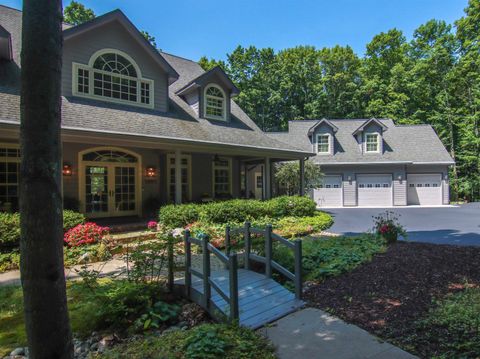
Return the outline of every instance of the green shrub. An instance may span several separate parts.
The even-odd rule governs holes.
[[[19,244],[20,238],[20,217],[19,213],[6,213],[0,212],[0,246],[15,246]],[[68,210],[64,210],[63,214],[64,216],[64,232],[77,225],[85,222],[85,216],[80,213]]]
[[[86,217],[81,213],[70,210],[64,210],[63,213],[63,226],[64,232],[66,232],[70,229],[80,224],[81,224],[85,223],[86,219]]]
[[[302,236],[314,233],[320,232],[330,227],[333,223],[333,218],[328,214],[324,212],[316,212],[313,216],[299,217],[284,217],[279,219],[276,224],[274,228],[274,232],[282,236],[287,238],[291,238],[297,236]]]
[[[271,359],[275,358],[273,346],[265,338],[246,328],[221,324],[203,324],[188,330],[178,330],[159,336],[150,336],[116,346],[102,354],[98,354],[93,358],[102,359],[114,359],[175,358],[199,358],[252,359],[260,358],[265,359]]]
[[[200,219],[205,222],[221,224],[224,223],[240,223],[246,221],[248,221],[268,215],[268,202],[264,202],[256,200],[249,200],[236,199],[220,202],[212,202],[201,207]]]
[[[385,242],[376,236],[364,234],[357,237],[334,237],[326,239],[318,238],[307,238],[302,241],[302,266],[305,279],[319,281],[331,276],[335,276],[351,270],[363,263],[370,260],[374,254],[385,250]],[[282,245],[275,244],[273,254],[274,258],[277,262],[291,271],[294,271],[294,260],[293,251]]]
[[[265,202],[268,209],[268,215],[275,218],[279,218],[287,216],[301,217],[304,216],[314,216],[316,209],[316,204],[311,198],[303,196],[280,196]]]
[[[236,199],[205,204],[196,204],[166,205],[161,208],[159,214],[159,222],[169,228],[184,227],[195,222],[200,221],[207,223],[221,224],[232,223],[242,223],[246,221],[252,221],[267,217],[275,219],[287,216],[299,217],[306,216],[313,216],[316,210],[316,206],[314,201],[307,197],[293,196],[282,196],[266,201]]]
[[[18,269],[20,264],[20,254],[18,248],[13,250],[6,253],[0,253],[0,273],[7,271],[12,270]]]
[[[183,227],[198,220],[201,205],[191,204],[183,204],[179,205],[167,205],[160,208],[159,215],[159,222],[165,226],[169,228],[176,228]]]
[[[9,246],[18,245],[20,238],[20,217],[18,213],[6,213],[0,212],[0,246]]]

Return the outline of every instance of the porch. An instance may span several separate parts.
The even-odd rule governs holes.
[[[143,139],[114,135],[107,136],[98,134],[81,135],[77,132],[63,134],[63,168],[62,183],[65,209],[78,210],[91,219],[112,218],[155,218],[158,207],[169,203],[204,202],[234,198],[245,198],[268,199],[274,195],[274,164],[280,161],[299,160],[303,170],[305,154],[296,152],[228,145],[199,143],[193,144],[180,140],[174,141]],[[19,192],[18,187],[20,154],[18,142],[12,132],[11,137],[0,138],[0,211],[17,211]],[[303,178],[303,172],[299,175]]]

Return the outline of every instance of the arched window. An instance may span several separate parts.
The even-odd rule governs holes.
[[[204,102],[205,106],[205,117],[213,119],[222,120],[226,120],[226,97],[222,89],[216,85],[210,84],[205,89],[205,98]]]
[[[142,78],[139,67],[136,64],[133,59],[123,52],[116,50],[107,49],[96,52],[91,58],[88,66],[74,63],[74,78],[73,91],[74,95],[106,99],[113,102],[130,103],[148,107],[153,107],[153,81]]]

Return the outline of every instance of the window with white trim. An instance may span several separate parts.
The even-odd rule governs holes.
[[[220,158],[213,161],[213,187],[214,197],[223,197],[231,195],[231,160],[227,158]]]
[[[126,54],[117,50],[103,50],[93,55],[88,65],[73,63],[73,94],[79,96],[101,99],[112,102],[133,104],[139,106],[153,108],[153,81],[142,77],[139,69],[135,62]]]
[[[368,133],[365,135],[366,147],[366,152],[379,152],[379,135],[375,133]]]
[[[19,192],[18,190],[19,184],[20,150],[17,146],[12,146],[8,145],[4,146],[0,146],[0,211],[18,211],[19,207]]]
[[[330,153],[330,135],[328,134],[318,134],[317,137],[317,153],[322,154],[326,154]]]
[[[221,88],[215,85],[211,84],[205,88],[204,97],[204,105],[205,117],[210,119],[221,120],[226,120],[226,98],[225,94]]]

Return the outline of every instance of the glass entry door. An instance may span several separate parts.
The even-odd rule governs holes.
[[[98,148],[98,149],[80,154],[80,195],[82,211],[90,218],[99,217],[109,217],[133,215],[140,215],[141,197],[139,178],[141,165],[139,156],[134,155],[133,153],[116,149]]]
[[[101,166],[85,166],[85,212],[90,217],[113,216],[134,215],[137,211],[136,184],[136,168],[132,166],[120,166],[110,164]]]

